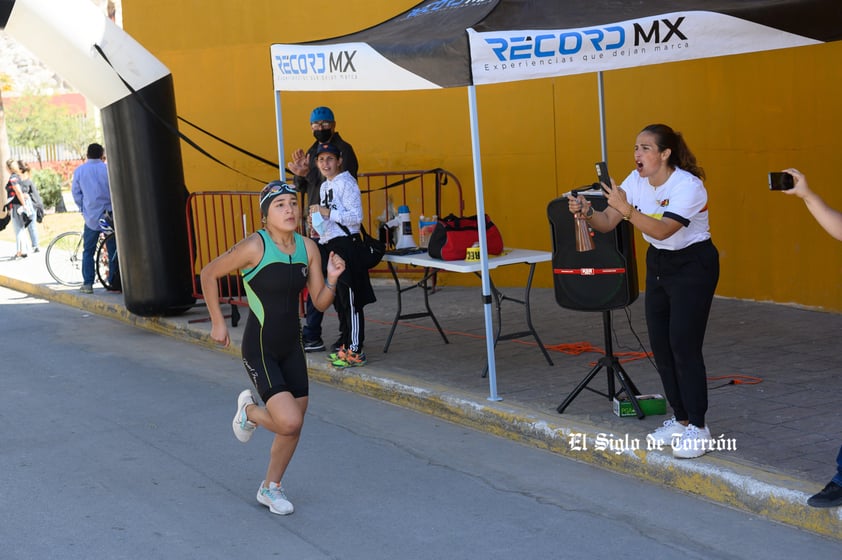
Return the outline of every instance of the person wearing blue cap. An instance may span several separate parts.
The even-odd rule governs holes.
[[[336,121],[332,110],[324,105],[313,109],[310,116],[310,124],[315,141],[306,152],[302,149],[295,150],[287,167],[295,175],[294,182],[297,189],[305,195],[304,207],[319,203],[319,189],[325,179],[316,164],[316,153],[320,144],[328,143],[336,147],[341,155],[343,169],[356,179],[358,172],[358,160],[351,144],[343,140],[336,130]],[[313,306],[312,301],[308,296],[305,307],[306,321],[303,331],[305,352],[325,351],[325,345],[322,339],[322,326],[323,314]],[[319,234],[305,223],[309,236],[317,241]],[[336,342],[332,350],[339,350]],[[318,245],[323,249],[325,245]],[[307,216],[303,216],[306,222]]]
[[[330,252],[323,268],[320,252],[313,241],[297,233],[301,217],[298,194],[294,187],[280,181],[272,181],[261,191],[259,201],[264,226],[203,267],[200,275],[204,297],[212,323],[210,339],[226,348],[231,342],[219,301],[219,280],[236,271],[241,274],[248,295],[249,313],[241,345],[243,364],[254,388],[265,406],[258,406],[250,388],[240,392],[232,425],[236,438],[244,443],[250,440],[258,426],[274,433],[266,474],[255,499],[275,514],[287,515],[295,510],[282,487],[282,479],[298,444],[308,403],[309,385],[307,365],[300,334],[299,304],[300,292],[306,287],[313,296],[314,304],[321,310],[327,309],[334,300],[345,263],[340,255]]]

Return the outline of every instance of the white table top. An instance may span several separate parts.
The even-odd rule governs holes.
[[[387,253],[383,256],[383,261],[399,264],[412,265],[463,273],[478,272],[482,270],[481,261],[466,261],[462,260],[450,261],[432,258],[428,253],[422,253],[411,255],[396,255]],[[514,264],[532,264],[551,261],[552,252],[512,248],[505,248],[502,255],[489,255],[488,266],[489,270],[502,266]]]

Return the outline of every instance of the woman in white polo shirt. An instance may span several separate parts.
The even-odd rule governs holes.
[[[707,196],[703,182],[704,174],[680,133],[663,124],[653,124],[644,128],[637,137],[634,149],[636,167],[618,187],[612,178],[611,185],[604,185],[608,206],[603,212],[595,211],[583,196],[569,199],[569,210],[574,213],[583,210],[592,228],[601,232],[611,231],[622,220],[630,221],[650,244],[646,258],[647,267],[645,309],[650,342],[667,399],[675,416],[648,436],[654,440],[672,445],[674,457],[696,458],[711,450],[711,434],[705,420],[708,405],[707,378],[702,349],[710,308],[719,276],[719,253],[710,239]]]

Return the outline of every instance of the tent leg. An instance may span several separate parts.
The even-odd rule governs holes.
[[[498,401],[502,400],[497,394],[495,348],[495,338],[493,332],[493,315],[490,276],[488,265],[488,258],[487,243],[485,231],[485,220],[480,218],[485,215],[480,145],[479,138],[475,85],[469,85],[468,94],[472,147],[476,200],[478,220],[478,229],[480,248],[482,291],[485,325],[485,336],[486,340],[489,388],[489,401]]]

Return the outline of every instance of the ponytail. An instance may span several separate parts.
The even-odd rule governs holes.
[[[659,151],[670,149],[671,153],[667,164],[674,168],[680,168],[692,174],[700,179],[705,180],[705,175],[704,170],[697,163],[696,158],[687,145],[681,133],[675,131],[669,126],[662,124],[653,124],[644,128],[641,132],[649,132],[655,136]]]

